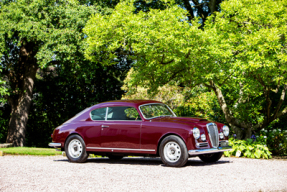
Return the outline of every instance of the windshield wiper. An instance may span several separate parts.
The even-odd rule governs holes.
[[[171,117],[173,115],[159,115],[161,116],[156,116],[159,117]]]

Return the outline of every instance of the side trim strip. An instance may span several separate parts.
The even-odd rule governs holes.
[[[136,149],[122,148],[109,148],[95,147],[87,147],[87,149],[95,149],[110,150],[123,150],[130,151],[128,150],[133,151],[156,151],[152,149]]]

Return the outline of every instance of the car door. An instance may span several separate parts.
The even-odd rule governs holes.
[[[85,122],[84,135],[86,146],[89,149],[99,148],[101,143],[101,127],[104,122],[105,122],[106,118],[106,113],[107,107],[102,107],[104,108],[98,108],[91,111],[90,114],[91,121],[87,121]]]
[[[132,107],[125,107],[108,107],[106,121],[102,123],[101,128],[101,144],[100,144],[102,148],[108,148],[125,150],[140,149],[140,133],[142,121],[136,109]]]

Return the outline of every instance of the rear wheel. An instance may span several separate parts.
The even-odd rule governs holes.
[[[188,155],[186,146],[183,140],[177,136],[173,135],[172,135],[163,139],[163,140],[160,145],[159,149],[159,153],[162,161],[165,165],[173,167],[180,167],[185,165],[188,159]]]
[[[221,153],[217,153],[209,154],[199,155],[199,158],[203,161],[209,163],[218,161],[222,156],[223,154],[223,152],[219,152]]]
[[[69,161],[72,162],[82,163],[86,161],[88,157],[88,154],[85,149],[86,147],[84,142],[82,138],[78,135],[71,135],[67,140],[65,144],[65,149],[66,155]]]

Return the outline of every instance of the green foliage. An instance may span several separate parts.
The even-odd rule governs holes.
[[[2,103],[1,102],[2,107],[0,107],[0,143],[5,143],[7,135],[9,121],[10,115],[11,110],[9,105]]]
[[[287,4],[285,0],[230,0],[222,2],[221,12],[210,16],[205,23],[204,31],[199,29],[200,25],[197,19],[190,24],[187,20],[188,15],[187,11],[172,3],[166,3],[164,10],[152,9],[148,12],[139,11],[136,15],[133,1],[124,1],[118,4],[110,15],[104,16],[96,14],[90,19],[84,30],[87,35],[88,47],[86,51],[86,58],[95,61],[105,59],[104,65],[116,64],[118,55],[125,55],[134,61],[133,67],[128,86],[129,90],[139,86],[146,88],[153,92],[167,84],[192,88],[197,85],[205,85],[215,92],[220,106],[228,124],[248,132],[244,137],[248,137],[251,131],[258,131],[279,117],[287,113],[287,108],[283,104],[286,98],[287,82],[287,59],[286,40],[287,30],[286,26],[287,18]]]
[[[104,64],[109,65],[114,64],[118,61],[114,59],[119,55],[128,55],[130,59],[135,60],[132,76],[129,86],[142,85],[143,87],[156,88],[163,85],[171,79],[175,73],[184,71],[185,75],[184,79],[190,79],[192,74],[196,71],[196,65],[202,61],[197,60],[197,55],[205,53],[205,49],[201,49],[201,45],[206,41],[201,35],[201,31],[196,23],[192,26],[185,20],[187,12],[176,5],[166,5],[170,8],[163,10],[151,10],[147,13],[141,12],[134,14],[134,8],[132,3],[124,2],[120,2],[116,7],[112,14],[107,16],[103,16],[99,14],[95,14],[88,22],[84,30],[88,36],[87,41],[89,45],[86,51],[86,57],[94,62],[100,59],[104,59]],[[178,78],[179,84],[183,79]]]
[[[222,69],[221,73],[214,73],[210,74],[210,79],[221,79],[229,81],[224,88],[227,92],[224,94],[229,101],[229,107],[234,113],[235,117],[253,125],[263,123],[266,117],[275,115],[275,112],[268,114],[267,113],[269,103],[271,111],[275,111],[279,101],[275,102],[270,102],[267,98],[267,102],[263,96],[268,97],[272,94],[277,94],[278,99],[281,95],[282,89],[287,84],[286,71],[286,63],[287,59],[286,48],[286,39],[287,31],[285,24],[287,21],[287,6],[286,1],[278,0],[279,1],[266,0],[262,1],[248,0],[229,0],[222,3],[222,11],[216,15],[215,22],[211,16],[205,27],[210,33],[214,33],[216,38],[213,42],[213,54]],[[230,75],[232,79],[224,78]],[[217,83],[222,84],[221,80]]]
[[[180,105],[182,105],[185,100],[183,92],[189,92],[189,88],[182,88],[178,86],[174,85],[166,85],[158,88],[158,92],[156,93],[152,93],[148,91],[148,88],[144,88],[143,86],[133,86],[130,84],[131,80],[131,76],[134,70],[131,68],[128,73],[124,81],[124,84],[121,89],[125,91],[125,93],[122,97],[122,99],[144,99],[155,100],[163,102],[173,109]],[[187,89],[186,91],[184,90]]]
[[[199,117],[214,121],[225,123],[225,119],[223,114],[218,104],[217,99],[214,93],[209,91],[204,87],[196,87],[196,88],[188,90],[188,92],[186,88],[186,91],[182,93],[185,97],[184,101],[177,107],[175,109],[175,113],[179,116],[186,116]]]
[[[134,87],[130,85],[131,77],[132,72],[133,74],[133,69],[131,69],[128,74],[124,81],[122,88],[126,93],[123,95],[122,99],[147,99],[160,101],[168,105],[174,111],[177,116],[181,116],[198,117],[205,118],[209,120],[220,122],[225,122],[224,116],[218,104],[217,99],[214,93],[209,91],[206,87],[200,86],[192,88],[176,86],[177,85],[166,85],[159,87],[156,93],[152,93],[148,91],[148,89],[141,86]]]
[[[152,105],[145,105],[140,107],[142,108],[140,108],[143,114],[146,118],[150,118],[162,116],[173,116],[173,115],[168,108],[164,105],[159,104],[156,104]]]
[[[261,159],[259,158],[268,159],[272,158],[271,153],[266,145],[265,146],[266,140],[263,136],[261,139],[263,141],[258,141],[254,142],[252,139],[242,140],[237,140],[233,138],[230,138],[229,141],[229,145],[232,146],[232,150],[230,151],[225,151],[224,154],[225,156],[230,157],[231,155],[236,156],[243,156],[249,158],[254,158]]]
[[[20,147],[11,147],[9,148],[0,148],[0,151],[2,151],[5,153],[3,154],[18,155],[34,155],[45,156],[60,155],[63,153],[59,151],[57,151],[53,148],[38,148]]]
[[[17,54],[19,49],[16,48],[28,42],[33,42],[35,55],[38,63],[41,67],[46,67],[56,60],[67,61],[74,59],[75,53],[80,49],[84,49],[84,44],[83,42],[84,36],[80,30],[85,26],[86,21],[91,14],[96,12],[93,8],[85,5],[80,5],[77,1],[59,0],[61,1],[52,0],[48,1],[36,0],[31,1],[21,0],[6,3],[0,2],[0,23],[1,27],[0,34],[0,56],[5,55],[5,60],[2,60],[4,69],[8,68],[7,59],[13,59],[7,55],[12,54]]]
[[[0,79],[0,103],[5,103],[6,101],[6,100],[5,96],[9,95],[8,89],[9,88],[5,87],[6,81],[4,81]],[[2,70],[0,68],[0,74]],[[1,139],[1,135],[0,137]]]
[[[140,117],[139,114],[135,108],[131,107],[124,110],[124,111],[126,115],[127,118],[131,119],[135,119],[136,120]]]
[[[257,136],[256,141],[264,136],[268,139],[267,140],[266,143],[273,155],[277,155],[282,156],[287,155],[287,130],[280,129],[274,128],[276,129],[264,129],[259,132],[260,136]]]
[[[68,66],[61,66],[48,70],[53,72],[41,72],[42,75],[40,79],[36,79],[35,84],[35,94],[29,116],[29,122],[27,125],[26,146],[47,147],[49,142],[51,142],[51,134],[54,129],[84,109],[95,104],[109,100],[113,100],[120,99],[122,94],[124,93],[120,88],[122,85],[122,81],[129,68],[129,66],[124,63],[114,66],[103,67],[100,65],[91,65],[86,60],[86,68],[91,71],[90,73],[79,70],[76,71]],[[70,73],[71,69],[75,71],[75,73]],[[83,55],[79,55],[80,58],[83,58]],[[92,66],[88,69],[87,66]]]
[[[26,131],[26,146],[39,146],[46,147],[51,140],[50,136],[54,128],[55,128],[80,111],[96,103],[108,100],[119,99],[124,92],[120,89],[123,78],[129,68],[129,61],[122,57],[118,57],[119,61],[117,66],[103,67],[99,65],[99,61],[96,64],[86,60],[83,56],[83,50],[86,48],[85,35],[82,31],[87,21],[91,15],[97,12],[104,15],[109,14],[118,1],[106,1],[108,0],[97,1],[53,0],[49,1],[31,0],[33,1],[20,0],[18,1],[0,1],[0,67],[2,70],[0,77],[6,79],[10,94],[9,104],[18,102],[17,97],[22,99],[21,94],[28,91],[23,88],[23,81],[26,77],[25,71],[30,71],[32,68],[39,69],[36,75],[35,86],[30,114],[28,111],[20,111],[21,114],[29,114],[29,119]],[[2,127],[0,133],[0,141],[4,142],[7,137],[8,120],[10,117],[11,110],[8,106],[5,117],[0,122]],[[29,55],[30,62],[25,63],[19,60],[20,50],[27,50],[27,44],[31,47]],[[2,96],[3,85],[1,85],[0,92]],[[29,82],[34,79],[31,76]],[[23,129],[23,127],[16,129]]]

